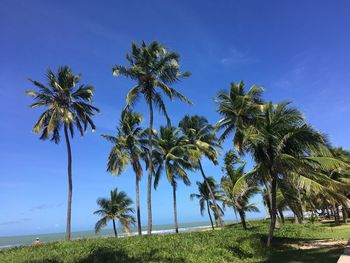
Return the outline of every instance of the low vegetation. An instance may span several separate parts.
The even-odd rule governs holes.
[[[49,243],[38,247],[23,247],[0,251],[0,262],[135,262],[268,262],[335,262],[343,250],[342,243],[337,242],[330,246],[324,245],[328,243],[324,241],[322,247],[318,247],[316,240],[341,240],[345,243],[350,234],[350,225],[337,226],[332,223],[317,223],[294,224],[288,221],[277,230],[271,248],[266,248],[266,243],[269,221],[253,221],[248,223],[248,229],[244,231],[240,225],[229,226],[222,230],[195,232],[166,235],[138,236],[126,238],[97,238]],[[311,248],[300,249],[311,242],[314,244]]]

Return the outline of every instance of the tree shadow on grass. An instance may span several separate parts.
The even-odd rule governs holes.
[[[288,263],[311,262],[318,263],[332,263],[332,262],[336,263],[343,251],[343,248],[336,247],[336,248],[309,249],[307,250],[295,249],[273,250],[269,255],[266,261],[262,262],[281,263],[281,262]]]
[[[87,257],[83,259],[78,261],[77,263],[94,263],[103,262],[107,263],[118,262],[123,263],[136,262],[134,263],[140,262],[126,254],[124,251],[110,248],[103,248],[103,247],[95,250],[90,253]]]
[[[336,263],[338,259],[343,252],[344,248],[337,246],[324,247],[308,249],[300,249],[291,247],[290,245],[300,243],[306,242],[306,243],[314,241],[319,239],[305,239],[297,238],[277,237],[273,237],[272,247],[266,254],[267,258],[264,262],[281,263],[279,262],[294,263],[304,262],[325,263]],[[264,237],[263,240],[267,239],[267,237]]]
[[[99,248],[94,251],[87,257],[77,262],[78,263],[98,263],[102,262],[107,263],[130,263],[153,262],[172,262],[176,263],[185,262],[185,258],[172,258],[170,257],[157,255],[158,250],[154,249],[146,253],[143,253],[136,256],[128,255],[124,250],[118,250],[110,248]]]

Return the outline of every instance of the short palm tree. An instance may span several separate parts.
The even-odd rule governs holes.
[[[248,181],[241,183],[239,191],[234,192],[235,187],[240,178],[245,176],[244,170],[245,166],[244,164],[236,168],[234,165],[243,161],[238,158],[232,149],[225,154],[224,159],[225,166],[224,166],[223,170],[225,174],[221,179],[221,186],[223,190],[224,194],[224,204],[233,208],[235,215],[237,211],[240,217],[243,228],[247,230],[246,223],[246,212],[259,212],[259,209],[257,208],[255,203],[249,203],[250,198],[259,192],[259,188],[256,186],[256,182]]]
[[[113,143],[113,146],[108,157],[107,170],[113,174],[120,175],[129,163],[131,165],[135,174],[136,190],[136,204],[137,220],[138,234],[142,235],[141,223],[139,189],[139,184],[143,171],[141,163],[141,159],[144,158],[144,152],[143,146],[145,142],[144,138],[145,132],[140,126],[142,119],[142,115],[131,111],[123,111],[117,132],[117,136],[113,136],[102,134],[102,137]]]
[[[192,165],[189,156],[195,154],[196,154],[196,150],[189,144],[185,137],[180,135],[180,130],[172,126],[162,127],[161,125],[159,135],[157,139],[156,149],[154,155],[156,159],[156,170],[154,183],[154,187],[157,188],[162,172],[165,171],[166,176],[173,189],[173,200],[174,218],[175,232],[178,233],[177,210],[176,194],[177,184],[177,180],[182,180],[185,185],[190,185],[190,181],[187,174],[187,170],[192,170]]]
[[[155,41],[148,45],[143,41],[140,46],[133,42],[131,52],[125,56],[131,66],[127,67],[119,65],[113,67],[113,75],[117,76],[122,75],[136,81],[136,85],[129,91],[126,97],[126,103],[128,108],[132,107],[139,98],[143,96],[149,108],[150,119],[149,120],[149,153],[152,154],[153,112],[153,106],[159,107],[160,112],[164,114],[169,124],[170,120],[167,113],[165,104],[162,97],[162,93],[172,100],[177,98],[190,104],[192,103],[183,95],[170,86],[183,78],[191,76],[189,72],[181,73],[179,64],[180,56],[175,52],[170,52],[162,45]],[[147,201],[148,213],[148,227],[147,232],[151,235],[152,227],[151,191],[152,185],[153,163],[153,158],[150,156],[148,167]]]
[[[78,85],[80,80],[81,74],[74,75],[68,66],[64,66],[59,68],[56,75],[49,69],[47,75],[48,82],[46,85],[34,80],[29,79],[38,89],[38,91],[25,91],[28,95],[33,96],[35,102],[29,106],[32,108],[43,107],[47,109],[41,115],[33,128],[33,133],[41,133],[40,139],[45,140],[49,138],[58,145],[60,138],[60,134],[61,128],[63,128],[68,154],[68,204],[67,213],[66,240],[70,240],[71,234],[71,215],[72,193],[72,161],[71,146],[69,138],[69,133],[73,139],[75,127],[82,136],[89,126],[95,131],[95,126],[91,118],[99,110],[95,107],[91,105],[94,88],[90,85]]]
[[[214,178],[212,177],[207,177],[205,181],[201,182],[197,181],[198,191],[198,193],[194,193],[190,195],[191,199],[191,200],[195,198],[199,200],[200,207],[200,211],[202,216],[206,208],[211,224],[213,231],[214,229],[214,225],[210,211],[211,209],[215,214],[219,213],[216,211],[219,211],[220,215],[223,215],[223,210],[217,203],[215,208],[208,186],[209,183],[210,187],[210,188],[215,197],[216,200],[222,200],[222,196],[220,190],[219,190]]]
[[[101,229],[107,225],[110,220],[112,220],[115,237],[117,237],[116,221],[119,221],[121,225],[125,228],[129,230],[131,225],[135,225],[135,219],[133,216],[134,210],[130,207],[133,203],[131,199],[122,190],[120,193],[117,188],[110,192],[110,198],[100,198],[97,200],[97,204],[101,208],[93,213],[102,217],[95,225],[95,232],[98,233]]]
[[[192,116],[186,115],[179,123],[180,128],[187,138],[188,141],[196,147],[199,154],[197,159],[195,168],[199,169],[204,180],[207,184],[207,186],[214,208],[214,212],[219,221],[221,227],[223,227],[223,222],[218,208],[216,202],[215,195],[211,189],[211,185],[207,182],[205,173],[201,162],[201,158],[204,157],[208,158],[214,165],[218,165],[218,161],[217,157],[219,153],[218,149],[220,146],[216,137],[213,126],[209,124],[206,118],[196,115]]]

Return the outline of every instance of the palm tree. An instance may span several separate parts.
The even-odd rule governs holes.
[[[107,225],[110,220],[112,220],[115,237],[117,237],[116,222],[114,221],[119,221],[122,226],[128,230],[130,229],[129,226],[135,224],[135,219],[132,214],[134,213],[134,209],[130,207],[133,203],[131,199],[128,197],[124,191],[118,192],[117,188],[110,192],[110,198],[100,198],[97,200],[97,204],[101,208],[93,213],[102,217],[95,225],[95,232],[98,233],[101,229]]]
[[[276,105],[269,103],[265,108],[261,117],[257,119],[255,124],[247,128],[244,134],[243,144],[246,150],[251,153],[256,165],[254,173],[242,177],[236,184],[236,190],[240,189],[242,183],[252,175],[259,177],[267,190],[270,207],[270,215],[271,221],[267,245],[270,246],[276,221],[277,207],[277,186],[288,182],[295,177],[303,184],[304,189],[310,190],[311,187],[320,190],[323,184],[320,184],[319,180],[332,184],[328,177],[323,177],[318,173],[315,172],[315,166],[319,166],[323,161],[325,164],[335,161],[329,158],[314,157],[309,154],[326,142],[324,137],[306,124],[304,119],[299,111],[294,108],[288,107],[289,103],[284,103]],[[282,194],[284,188],[281,186]],[[326,190],[323,186],[322,190]]]
[[[199,200],[200,208],[201,215],[203,216],[203,214],[206,207],[211,224],[213,230],[214,230],[214,226],[212,218],[210,211],[211,209],[216,215],[217,213],[217,209],[221,215],[223,214],[223,210],[217,203],[217,208],[214,206],[208,186],[209,183],[210,187],[210,188],[215,197],[216,200],[222,200],[222,196],[218,187],[216,184],[215,179],[212,177],[207,177],[205,181],[201,182],[197,181],[196,183],[198,187],[198,193],[193,193],[190,195],[191,199],[195,198]]]
[[[102,136],[114,145],[111,150],[108,159],[107,170],[113,174],[120,175],[129,163],[131,165],[135,174],[136,190],[136,204],[137,220],[138,234],[142,235],[141,223],[139,189],[139,184],[143,171],[141,161],[145,152],[143,149],[145,133],[145,132],[140,126],[142,119],[142,115],[131,111],[123,111],[117,132],[117,136],[113,136],[102,134]]]
[[[242,81],[237,84],[231,82],[229,92],[224,90],[220,91],[214,101],[218,104],[218,108],[215,110],[223,117],[216,124],[216,128],[223,131],[219,139],[220,141],[224,141],[230,134],[234,132],[233,144],[240,155],[243,150],[243,134],[246,128],[255,123],[257,119],[264,107],[264,103],[262,99],[263,88],[253,85],[246,93],[244,89],[244,82]]]
[[[230,133],[234,132],[234,145],[237,151],[241,154],[245,152],[251,153],[256,165],[255,169],[251,172],[239,179],[234,190],[239,192],[241,185],[246,182],[248,177],[254,178],[256,182],[264,185],[268,194],[267,199],[271,221],[268,241],[268,245],[270,245],[276,221],[276,201],[277,183],[288,182],[291,178],[295,177],[301,180],[304,188],[308,188],[312,187],[318,190],[321,190],[322,185],[315,181],[316,177],[323,181],[329,180],[319,174],[315,175],[315,166],[320,165],[322,158],[305,159],[305,154],[309,154],[311,150],[315,149],[321,144],[325,143],[324,138],[307,124],[300,113],[295,109],[288,108],[288,102],[280,105],[264,104],[261,98],[263,89],[254,86],[245,94],[242,81],[239,85],[231,84],[230,92],[221,91],[218,95],[216,101],[219,105],[216,111],[223,117],[216,125],[219,130],[224,130],[220,138],[223,141]],[[324,163],[334,163],[334,159],[332,160],[328,158]]]
[[[113,75],[117,76],[122,75],[138,82],[128,93],[126,97],[126,103],[128,108],[132,107],[141,96],[143,96],[149,108],[149,153],[152,154],[153,118],[153,106],[158,107],[161,113],[165,114],[168,124],[170,122],[162,96],[162,92],[170,99],[178,98],[183,101],[192,104],[184,95],[169,86],[190,75],[189,72],[181,73],[179,64],[180,56],[175,52],[170,52],[162,45],[155,41],[147,45],[143,40],[140,46],[133,42],[131,52],[125,56],[131,66],[127,67],[119,65],[113,67]],[[153,162],[152,155],[149,159],[148,170],[147,199],[148,213],[148,227],[147,232],[151,235],[152,227],[151,190],[152,186]]]
[[[192,170],[192,165],[189,160],[191,155],[196,154],[195,150],[188,142],[184,136],[180,136],[180,130],[172,126],[165,127],[161,126],[159,135],[157,139],[156,149],[154,155],[157,161],[155,166],[157,166],[155,176],[154,185],[155,189],[157,188],[161,175],[164,170],[167,178],[172,187],[173,191],[173,200],[174,218],[175,232],[178,233],[177,212],[176,194],[177,184],[177,180],[180,179],[184,182],[185,185],[190,185],[190,181],[187,174],[186,170]]]
[[[179,127],[186,136],[189,142],[195,146],[200,154],[197,163],[196,168],[200,170],[203,178],[207,185],[209,191],[210,197],[214,206],[214,212],[219,221],[221,227],[223,227],[223,223],[216,201],[215,196],[211,188],[210,184],[207,180],[201,161],[201,157],[205,157],[209,159],[214,165],[218,164],[217,156],[219,153],[218,149],[220,146],[216,137],[213,126],[209,124],[206,118],[197,115],[191,116],[186,115],[179,123]]]
[[[66,240],[70,240],[71,234],[71,215],[72,193],[72,160],[71,147],[69,137],[69,132],[73,139],[75,127],[79,131],[82,137],[89,126],[95,131],[95,126],[91,118],[97,112],[99,112],[98,108],[91,105],[94,88],[90,85],[78,85],[81,75],[74,75],[68,66],[64,66],[59,68],[56,75],[49,69],[47,75],[48,83],[46,85],[34,80],[28,79],[40,90],[36,91],[26,91],[26,94],[33,96],[35,102],[29,106],[32,108],[45,107],[46,109],[41,115],[33,128],[33,133],[41,133],[40,139],[45,140],[49,138],[58,145],[60,138],[60,131],[63,126],[68,156],[68,202],[67,213]]]
[[[254,184],[256,183],[252,181],[248,181],[241,183],[239,191],[235,192],[234,191],[235,186],[239,179],[245,176],[244,170],[245,166],[244,164],[235,169],[234,164],[240,163],[244,162],[238,158],[232,149],[225,154],[224,159],[225,166],[222,168],[226,175],[221,178],[221,186],[224,192],[225,196],[224,200],[224,204],[233,208],[235,215],[237,211],[240,217],[243,228],[247,230],[246,223],[246,212],[259,212],[259,209],[257,208],[255,203],[249,203],[250,198],[259,192],[259,188]]]
[[[347,186],[345,187],[344,188],[344,193],[343,193],[348,199],[350,196],[349,192],[350,188],[350,166],[345,166],[347,167],[341,167],[337,169],[332,170],[330,173],[330,177],[335,180],[343,183]],[[348,165],[350,165],[350,152],[340,147],[334,147],[329,150],[331,151],[333,156]],[[342,210],[343,222],[346,223],[347,221],[348,213],[349,201],[347,201],[346,204],[342,204]]]

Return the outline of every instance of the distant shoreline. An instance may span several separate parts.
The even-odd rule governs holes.
[[[27,246],[32,245],[36,237],[39,237],[42,243],[47,243],[51,242],[64,241],[65,233],[51,233],[47,234],[39,234],[19,236],[0,237],[0,250],[10,249],[14,247]],[[113,229],[103,230],[100,234],[97,234],[93,231],[80,231],[72,232],[72,240],[86,239],[91,238],[105,238],[114,237],[112,230]],[[210,223],[206,222],[194,222],[188,223],[180,224],[179,232],[191,232],[205,230],[211,228]],[[153,229],[152,234],[159,235],[163,235],[175,233],[175,231],[172,224],[166,224],[164,225],[158,225],[154,226],[154,231]],[[125,233],[119,229],[118,238],[120,238],[137,235],[137,230],[134,228],[131,234]],[[147,234],[147,230],[143,230],[142,232],[143,236]],[[236,221],[227,221],[227,223],[233,223]]]

